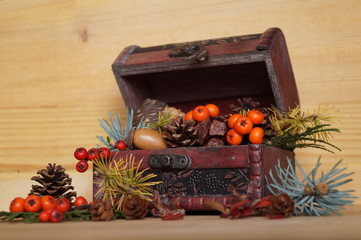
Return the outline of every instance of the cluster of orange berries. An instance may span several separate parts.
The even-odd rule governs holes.
[[[264,136],[264,131],[261,127],[257,126],[261,124],[264,120],[264,114],[258,110],[254,109],[248,112],[246,117],[239,114],[235,114],[231,115],[227,121],[228,127],[231,129],[227,132],[226,137],[228,144],[233,145],[237,145],[241,144],[245,135],[248,135],[248,139],[250,143],[255,144],[262,144]],[[185,121],[192,119],[197,122],[201,122],[213,116],[218,116],[220,112],[219,108],[214,104],[208,104],[204,106],[202,105],[196,107],[192,110],[188,111],[185,115],[184,120]]]
[[[46,222],[50,221],[55,223],[62,221],[65,212],[69,211],[70,207],[71,207],[71,203],[68,198],[64,197],[57,199],[52,196],[48,195],[40,197],[36,195],[30,195],[24,199],[25,198],[18,197],[14,198],[10,204],[10,212],[24,212],[39,213],[38,217],[40,222]],[[88,204],[86,198],[80,196],[75,199],[74,204],[75,207],[83,206]]]
[[[192,119],[198,122],[201,122],[213,116],[218,116],[220,112],[219,108],[216,105],[212,104],[208,104],[204,106],[202,105],[195,107],[194,109],[187,112],[184,118],[185,121]]]
[[[264,134],[264,130],[260,127],[254,126],[261,124],[264,120],[264,114],[257,110],[250,110],[247,114],[247,116],[243,116],[239,114],[234,114],[228,119],[227,124],[231,128],[227,133],[226,137],[227,141],[230,145],[238,145],[242,143],[243,137],[248,134],[248,139],[250,143],[255,144],[260,144],[263,142]]]

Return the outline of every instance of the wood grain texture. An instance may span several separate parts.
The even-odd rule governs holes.
[[[307,149],[296,150],[296,157],[306,168],[310,168],[321,154],[326,169],[339,159],[344,159],[343,165],[355,172],[354,179],[346,188],[357,190],[355,194],[361,197],[361,164],[360,160],[361,130],[361,46],[361,5],[359,0],[340,1],[336,0],[308,0],[304,1],[288,0],[237,1],[209,0],[200,1],[140,0],[107,1],[89,0],[85,1],[75,0],[58,1],[54,0],[2,0],[0,4],[0,175],[10,186],[14,177],[14,185],[23,190],[22,195],[26,195],[31,183],[21,174],[17,178],[16,171],[34,173],[50,161],[66,166],[72,174],[77,176],[78,191],[91,196],[91,187],[73,169],[75,161],[72,155],[75,148],[79,146],[90,148],[99,143],[95,136],[104,134],[98,123],[98,118],[107,118],[108,111],[121,114],[124,120],[125,108],[111,69],[111,65],[122,49],[130,45],[148,46],[264,32],[268,27],[279,26],[285,34],[297,84],[302,107],[312,110],[319,105],[335,106],[340,121],[334,125],[342,130],[342,134],[335,134],[333,142],[343,150],[333,154]],[[8,192],[7,198],[1,201],[0,209],[7,208],[8,200],[14,197],[12,192]],[[1,185],[1,190],[5,191],[7,185]],[[26,186],[22,186],[20,178]]]

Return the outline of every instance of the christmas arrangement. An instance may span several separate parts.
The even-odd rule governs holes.
[[[262,144],[289,150],[311,147],[333,152],[340,149],[328,141],[339,130],[330,126],[332,118],[328,113],[328,108],[319,108],[314,113],[303,112],[299,106],[286,112],[281,112],[276,108],[264,108],[250,98],[238,99],[238,105],[230,105],[231,114],[220,115],[221,110],[214,104],[198,106],[185,113],[160,101],[147,99],[134,114],[132,109],[128,109],[126,125],[123,129],[119,115],[115,117],[109,112],[110,122],[104,119],[99,121],[107,136],[96,136],[103,145],[88,149],[79,146],[74,152],[74,156],[77,161],[75,168],[81,173],[87,171],[91,162],[96,183],[99,187],[94,196],[94,201],[89,203],[84,197],[78,196],[71,185],[72,180],[61,165],[50,164],[40,171],[32,179],[41,185],[34,185],[26,198],[17,197],[10,203],[10,212],[0,212],[0,219],[7,221],[21,220],[25,222],[96,221],[107,221],[115,219],[141,219],[148,216],[159,217],[164,220],[184,219],[185,210],[169,202],[166,197],[159,193],[159,185],[168,179],[157,180],[157,174],[148,172],[148,168],[141,169],[143,159],[136,159],[130,154],[123,158],[116,157],[118,153],[132,149],[153,149],[232,146],[254,144]],[[216,201],[205,202],[209,209],[219,211],[222,217],[234,219],[251,216],[260,215],[275,219],[298,215],[313,215],[320,216],[340,213],[344,206],[352,204],[351,190],[338,190],[337,188],[351,181],[348,177],[354,173],[343,173],[347,168],[338,168],[340,161],[327,173],[319,177],[317,173],[321,164],[319,159],[310,173],[306,174],[296,160],[295,164],[304,178],[298,179],[293,162],[289,158],[286,169],[279,164],[272,169],[266,179],[268,188],[272,195],[258,199],[254,197],[253,188],[254,182],[250,180],[247,186],[243,186],[247,193],[239,193],[240,186],[228,185],[227,190],[233,197],[234,201],[230,204],[223,204]],[[235,182],[242,177],[248,178],[244,173],[233,172],[225,177]],[[197,185],[200,181],[194,178],[192,184]],[[182,175],[191,176],[183,170]]]
[[[146,99],[138,110],[135,117],[133,117],[133,110],[128,110],[127,117],[127,123],[124,130],[120,122],[120,116],[115,117],[109,112],[110,122],[100,119],[100,124],[108,135],[106,139],[100,136],[96,136],[109,150],[140,149],[155,149],[185,147],[218,146],[248,144],[264,144],[289,150],[300,148],[311,147],[333,152],[330,148],[341,150],[329,142],[333,132],[339,132],[339,129],[329,127],[333,117],[329,114],[330,108],[319,108],[314,113],[303,112],[299,106],[291,109],[287,112],[281,112],[275,107],[269,108],[259,107],[260,103],[248,98],[238,99],[239,104],[229,106],[233,114],[220,115],[220,109],[214,104],[201,105],[185,113],[178,109],[171,107],[157,100]]]

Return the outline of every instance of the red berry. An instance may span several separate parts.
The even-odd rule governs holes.
[[[42,202],[40,197],[36,195],[29,195],[26,199],[25,197],[24,206],[24,210],[27,212],[37,212],[41,210],[42,208]]]
[[[46,195],[41,198],[42,205],[42,209],[45,210],[52,209],[56,207],[56,201],[57,201],[54,197],[49,195]]]
[[[74,202],[74,206],[77,207],[85,205],[89,204],[88,203],[87,201],[84,197],[80,196],[78,198],[77,196]]]
[[[63,212],[67,212],[70,208],[70,202],[66,197],[62,197],[57,200],[57,204],[56,209],[59,211]]]
[[[91,160],[90,161],[95,159],[99,156],[98,155],[97,149],[93,148],[92,148],[88,150],[87,155],[87,160]]]
[[[79,160],[85,160],[87,157],[87,151],[84,147],[80,147],[76,149],[74,153],[74,157]]]
[[[56,223],[61,222],[64,216],[63,212],[58,210],[59,209],[53,209],[50,214],[50,218],[49,218],[51,222]]]
[[[10,205],[10,212],[23,212],[24,210],[24,204],[25,200],[24,199],[20,197],[17,197],[13,199]]]
[[[88,164],[87,161],[83,160],[79,161],[76,165],[76,170],[81,173],[85,172],[88,168]]]
[[[119,140],[115,142],[115,147],[119,150],[125,150],[126,149],[126,145],[125,141],[121,140]]]
[[[98,153],[100,158],[104,159],[108,159],[110,157],[111,153],[109,149],[105,147],[102,147],[98,149]]]
[[[47,210],[44,210],[39,213],[38,217],[41,222],[45,222],[49,221],[50,217],[50,215],[51,211]]]

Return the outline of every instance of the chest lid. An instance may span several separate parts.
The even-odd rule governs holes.
[[[168,104],[187,111],[201,104],[213,103],[219,106],[223,114],[227,114],[228,104],[237,104],[237,99],[245,97],[251,97],[265,107],[275,106],[283,112],[299,103],[299,99],[294,76],[284,36],[281,30],[277,28],[270,28],[263,33],[199,41],[148,47],[129,46],[122,51],[113,64],[112,68],[125,104],[131,108],[137,109],[144,100],[148,98],[160,100]]]

